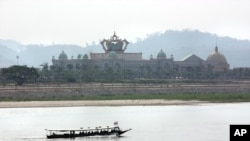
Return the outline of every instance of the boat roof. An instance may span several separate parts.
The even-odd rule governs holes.
[[[110,129],[116,128],[119,126],[114,126],[116,127],[111,127],[99,128],[85,129],[69,129],[65,130],[64,128],[64,130],[54,129],[45,129],[46,131],[50,131],[63,132],[76,131],[90,131],[97,130]]]

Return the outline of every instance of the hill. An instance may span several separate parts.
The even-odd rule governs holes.
[[[130,43],[126,52],[143,52],[143,59],[149,59],[151,53],[155,58],[159,52],[162,48],[166,53],[168,58],[172,53],[175,60],[180,60],[190,54],[195,54],[201,58],[205,60],[210,53],[213,52],[216,45],[216,39],[219,51],[225,55],[229,63],[231,68],[238,67],[250,67],[250,54],[249,56],[250,48],[250,40],[239,40],[234,38],[226,37],[218,37],[216,34],[206,33],[195,30],[174,31],[170,30],[163,33],[156,33],[149,35],[144,39],[139,39],[134,43]],[[58,57],[60,53],[61,53],[63,49],[70,59],[73,55],[75,59],[78,54],[88,54],[91,52],[103,52],[101,45],[90,45],[83,47],[76,45],[61,45],[57,44],[53,45],[23,45],[15,41],[9,40],[0,40],[0,46],[1,50],[0,55],[0,67],[6,67],[17,64],[16,55],[20,56],[19,59],[19,64],[37,67],[40,67],[40,64],[47,62],[51,65],[52,56]],[[129,41],[129,37],[120,37],[125,38]],[[108,38],[107,36],[102,38]]]

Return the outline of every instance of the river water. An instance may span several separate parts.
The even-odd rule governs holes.
[[[41,108],[4,108],[0,109],[0,141],[48,141],[65,141],[69,140],[80,141],[100,141],[104,140],[135,141],[199,141],[229,141],[229,124],[250,124],[250,103],[225,103],[221,104],[211,104],[162,106],[128,106],[106,107],[63,107]],[[76,129],[101,126],[112,126],[114,121],[118,121],[121,128],[126,129],[132,128],[132,130],[124,134],[124,137],[119,138],[113,137],[83,137],[72,139],[46,139],[46,133],[45,129]]]

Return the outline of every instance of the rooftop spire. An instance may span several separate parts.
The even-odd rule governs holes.
[[[218,48],[216,44],[215,51],[216,52],[218,53]]]
[[[217,46],[217,35],[216,37],[216,48]]]
[[[217,35],[216,37],[216,41],[215,52],[218,53],[217,40]]]

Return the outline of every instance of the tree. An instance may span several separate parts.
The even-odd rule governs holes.
[[[44,63],[39,66],[42,66],[42,71],[40,73],[41,78],[46,79],[49,77],[49,67],[48,63]]]
[[[82,55],[80,54],[78,54],[77,58],[79,61],[82,57]]]
[[[14,65],[16,66],[12,66],[8,68],[4,68],[1,70],[1,74],[4,78],[8,80],[15,81],[15,82],[17,85],[21,85],[28,80],[36,80],[37,76],[38,78],[38,73],[36,69],[32,67],[30,68],[26,66],[20,66]]]
[[[48,69],[49,67],[47,62],[42,64],[40,66],[44,67],[41,69],[44,71],[48,71]]]
[[[55,65],[51,65],[50,68],[50,70],[55,71],[57,67]]]

